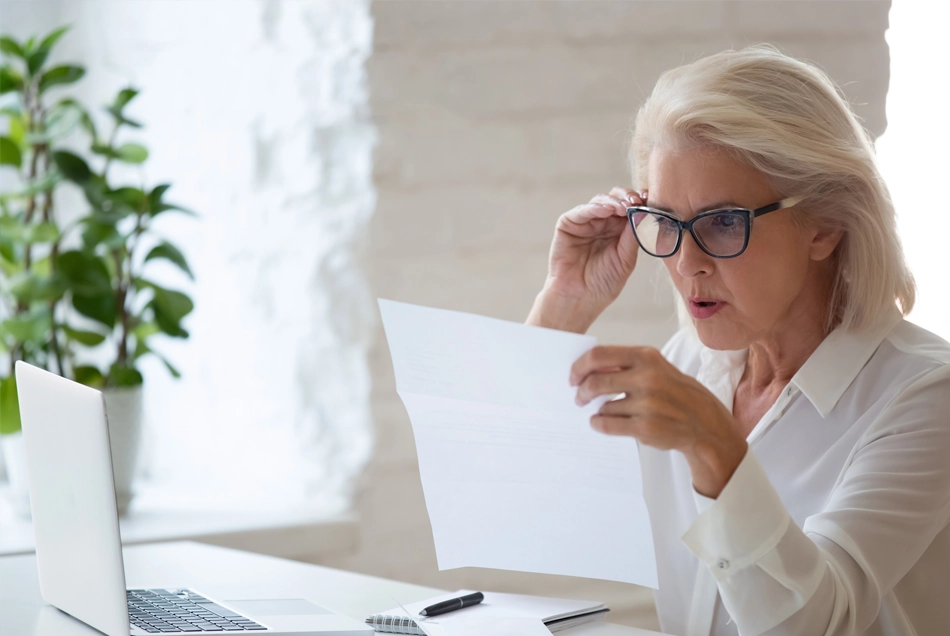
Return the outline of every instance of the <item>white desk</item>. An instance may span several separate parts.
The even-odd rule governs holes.
[[[302,596],[356,618],[363,618],[372,613],[394,607],[393,597],[403,604],[431,597],[444,591],[359,574],[218,547],[186,542],[176,542],[123,548],[128,587],[184,587],[224,589],[229,585],[238,585],[252,592],[256,588],[291,596]],[[40,596],[34,554],[0,557],[0,635],[9,636],[102,636],[99,632],[45,604]],[[599,622],[559,632],[567,636],[657,636],[657,632]],[[76,585],[82,585],[81,576],[77,576]]]

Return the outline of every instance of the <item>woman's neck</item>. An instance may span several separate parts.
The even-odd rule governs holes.
[[[829,299],[819,298],[817,293],[810,299],[801,299],[792,305],[797,308],[775,325],[759,339],[750,344],[744,377],[754,392],[776,386],[785,386],[805,363],[831,331],[826,327],[827,311]]]

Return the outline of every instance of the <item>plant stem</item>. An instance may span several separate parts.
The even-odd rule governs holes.
[[[112,148],[116,140],[117,134],[119,127],[119,123],[115,123],[111,134],[109,140],[107,148]],[[112,157],[107,155],[102,174],[101,176],[104,182],[106,181],[107,177],[107,172],[111,162]]]
[[[117,364],[121,366],[125,366],[128,356],[128,346],[129,326],[128,313],[126,305],[129,286],[129,282],[126,281],[125,272],[123,265],[123,259],[119,249],[114,249],[112,253],[117,273],[119,280],[116,295],[116,307],[120,314],[121,328],[121,334],[119,339],[117,357]]]

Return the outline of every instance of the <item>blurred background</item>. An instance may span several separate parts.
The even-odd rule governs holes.
[[[619,583],[478,569],[437,570],[409,421],[398,397],[374,299],[380,297],[523,321],[544,281],[548,247],[558,215],[598,193],[631,183],[625,152],[634,115],[662,71],[721,50],[764,41],[819,65],[838,82],[876,139],[882,168],[897,204],[905,248],[919,284],[919,303],[910,320],[950,338],[950,297],[943,272],[950,217],[941,198],[950,140],[946,125],[949,11],[944,3],[927,0],[621,1],[501,0],[0,0],[0,32],[20,43],[71,24],[50,55],[50,64],[77,64],[86,70],[81,79],[49,88],[51,102],[66,96],[82,103],[105,136],[118,92],[130,86],[139,91],[121,113],[142,128],[127,126],[110,141],[118,157],[108,169],[112,187],[128,183],[147,192],[167,182],[167,199],[196,214],[163,214],[151,220],[151,245],[174,244],[188,267],[166,253],[133,261],[156,287],[185,294],[194,306],[179,318],[188,338],[162,325],[148,340],[182,376],[177,380],[155,354],[141,357],[141,439],[122,536],[129,542],[190,538],[439,587],[517,591],[603,600],[612,608],[611,621],[658,629],[649,590]],[[642,258],[624,293],[591,329],[603,343],[662,345],[676,328],[671,292],[655,261]],[[31,550],[29,522],[18,505],[16,431],[1,435],[0,554]],[[53,190],[58,224],[64,227],[90,213],[88,189],[68,179]],[[109,153],[91,151],[88,131],[79,124],[56,144],[100,169]],[[108,368],[116,342],[111,330],[101,343],[77,347],[76,364]],[[0,166],[0,192],[22,189],[25,166]],[[123,142],[147,148],[147,161],[129,151],[118,152]],[[78,249],[80,237],[63,234],[62,249]],[[10,350],[0,352],[0,375],[8,375]],[[0,134],[10,135],[10,113],[0,118]],[[10,302],[0,305],[4,320],[15,316]],[[144,295],[143,316],[158,302]],[[15,274],[5,269],[7,292]]]

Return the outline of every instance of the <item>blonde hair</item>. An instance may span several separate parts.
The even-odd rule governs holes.
[[[654,147],[673,149],[700,144],[720,149],[764,173],[782,196],[804,196],[802,205],[792,209],[801,221],[844,232],[833,258],[837,270],[826,327],[838,324],[850,332],[866,329],[897,302],[905,316],[914,305],[916,291],[913,277],[906,264],[896,226],[893,202],[878,169],[871,138],[832,79],[814,65],[786,56],[770,45],[754,45],[738,51],[728,50],[665,72],[638,113],[629,155],[634,182],[638,188],[649,188],[649,157]]]

